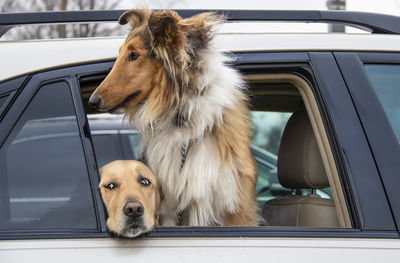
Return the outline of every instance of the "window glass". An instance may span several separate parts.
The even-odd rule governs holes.
[[[94,146],[97,160],[97,164],[99,168],[106,164],[115,160],[131,160],[138,159],[139,153],[139,134],[130,134],[126,133],[122,134],[119,133],[119,126],[115,126],[112,130],[103,130],[101,131],[92,129],[92,139]]]
[[[140,135],[138,134],[128,134],[127,137],[128,137],[131,148],[135,157],[135,159],[139,159],[141,158],[140,141]]]
[[[400,65],[365,65],[366,72],[371,82],[382,105],[396,136],[400,143]]]
[[[71,95],[68,84],[64,82],[60,82],[42,86],[19,119],[13,130],[0,150],[0,162],[2,166],[0,170],[0,215],[0,230],[15,229],[19,230],[54,229],[64,230],[73,229],[96,229],[97,225],[88,174],[78,126]]]
[[[109,162],[116,160],[122,160],[126,158],[123,153],[123,149],[119,139],[119,133],[107,134],[100,134],[92,133],[92,138],[95,150],[97,162],[99,168]]]
[[[138,159],[139,153],[139,135],[137,131],[122,114],[120,115],[104,113],[100,114],[88,114],[87,116],[89,123],[90,129],[98,166],[99,168],[106,164],[115,160],[131,160]]]

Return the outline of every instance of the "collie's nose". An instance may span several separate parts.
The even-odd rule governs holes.
[[[92,95],[89,100],[88,102],[88,106],[89,105],[91,109],[97,110],[100,109],[101,99],[99,97]]]
[[[144,212],[144,208],[142,204],[140,202],[136,201],[128,201],[123,208],[123,211],[126,216],[133,217],[137,217],[141,216]]]

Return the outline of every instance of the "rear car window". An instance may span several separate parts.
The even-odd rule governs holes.
[[[365,67],[368,76],[389,120],[389,121],[398,140],[400,143],[400,85],[399,87],[400,79],[400,65],[367,64]]]
[[[67,82],[59,82],[46,85],[41,87],[23,113],[0,150],[0,192],[0,230],[24,230],[57,229],[61,230],[76,229],[97,229],[97,224],[85,158],[71,94]]]

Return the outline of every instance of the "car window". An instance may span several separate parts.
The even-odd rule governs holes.
[[[135,159],[139,159],[141,158],[140,141],[140,135],[138,134],[125,134],[126,137],[129,141],[129,143],[131,150],[133,153],[135,157]]]
[[[280,196],[285,196],[290,194],[292,190],[282,186],[279,182],[277,174],[277,164],[278,154],[283,132],[289,119],[293,113],[289,112],[257,111],[251,111],[253,133],[251,149],[257,164],[258,171],[258,175],[256,188],[257,192],[257,201],[260,208],[263,208],[265,202]],[[332,199],[329,187],[324,189],[318,189],[317,194],[324,198]],[[298,189],[296,194],[305,196],[311,194],[311,189]]]
[[[0,173],[0,230],[24,230],[55,229],[59,230],[78,229],[97,229],[97,224],[87,169],[72,98],[68,84],[65,81],[42,86],[22,114],[0,150],[0,162],[2,166]]]
[[[370,64],[365,66],[366,72],[381,103],[392,127],[394,132],[397,138],[400,143],[400,85],[399,87],[400,79],[400,65],[376,65]]]
[[[118,133],[112,134],[100,134],[92,133],[92,138],[96,155],[98,167],[101,167],[105,164],[112,161],[117,160],[125,159],[121,142]]]
[[[134,134],[124,133],[120,133],[122,132],[118,129],[122,128],[117,126],[110,130],[96,130],[92,129],[92,139],[96,155],[97,163],[98,167],[101,167],[106,164],[112,161],[117,160],[131,160],[136,159],[140,156],[139,143],[139,134],[133,133]]]

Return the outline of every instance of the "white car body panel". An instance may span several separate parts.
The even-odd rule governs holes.
[[[0,261],[6,263],[17,262],[94,262],[98,263],[107,262],[128,262],[125,260],[135,260],[135,262],[192,262],[230,262],[306,262],[364,262],[394,262],[393,259],[400,258],[400,241],[389,239],[338,239],[316,238],[198,238],[189,238],[147,239],[146,238],[133,240],[99,239],[45,240],[0,241]]]
[[[61,66],[116,59],[119,47],[124,40],[124,37],[112,37],[110,38],[74,39],[60,40],[44,40],[9,42],[9,41],[0,42],[0,56],[5,63],[0,64],[0,81],[30,72],[40,70]],[[220,47],[231,52],[258,52],[262,51],[269,52],[314,51],[369,51],[392,52],[400,52],[400,36],[390,35],[344,34],[316,34],[312,33],[306,34],[261,34],[237,33],[235,34],[220,34],[218,39]]]

